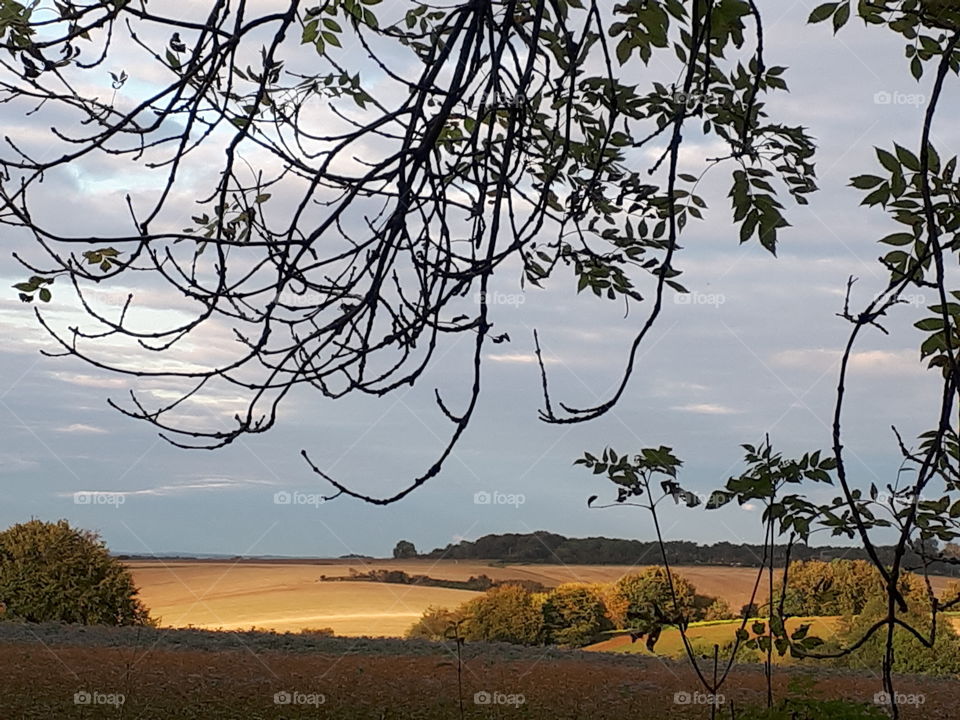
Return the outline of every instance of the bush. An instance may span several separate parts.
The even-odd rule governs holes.
[[[860,615],[871,598],[885,596],[882,579],[875,566],[870,561],[837,559],[829,562],[817,561],[805,561],[795,562],[790,565],[784,611],[787,616],[815,616]],[[900,590],[908,600],[923,602],[923,587],[918,577],[911,573],[904,573],[901,579]],[[782,584],[778,582],[775,587],[775,604],[778,600]]]
[[[950,675],[960,672],[960,639],[950,623],[939,618],[936,637],[932,648],[928,648],[907,630],[897,626],[893,637],[894,659],[894,671],[900,673],[923,673],[937,675]],[[886,600],[878,596],[869,602],[860,616],[843,618],[838,629],[834,650],[850,646],[859,640],[869,628],[886,614]],[[875,669],[881,667],[886,645],[886,628],[881,628],[862,646],[852,653],[832,661],[837,665],[857,669]],[[908,622],[924,636],[929,635],[930,615],[915,609],[902,618]]]
[[[544,626],[541,605],[527,589],[516,585],[501,585],[490,590],[483,596],[469,601],[463,608],[466,618],[464,625],[464,637],[470,641],[498,641],[524,645],[536,645],[542,643],[544,636]]]
[[[548,643],[578,647],[589,644],[603,630],[610,626],[606,616],[606,609],[600,588],[585,583],[567,583],[559,586],[547,594],[542,608],[544,620],[545,639]]]
[[[439,641],[450,639],[452,628],[464,619],[464,613],[462,609],[452,610],[430,606],[422,613],[421,617],[406,633],[406,638],[418,638]]]
[[[734,614],[728,603],[721,599],[717,598],[703,611],[701,619],[704,621],[716,621],[736,619],[738,616]]]
[[[658,632],[664,625],[678,624],[683,618],[690,619],[693,614],[695,591],[691,583],[676,573],[671,573],[677,602],[675,605],[666,570],[661,567],[650,567],[639,573],[624,576],[615,584],[614,595],[625,608],[624,617],[624,627],[644,633]]]
[[[747,708],[737,715],[738,720],[887,720],[888,716],[880,707],[842,700],[789,699],[773,708]]]
[[[72,528],[64,519],[54,524],[32,520],[26,523],[15,525],[0,533],[0,601],[6,618],[30,622],[58,622],[91,625],[136,625],[151,624],[147,610],[136,596],[138,591],[127,568],[110,554],[97,534]]]

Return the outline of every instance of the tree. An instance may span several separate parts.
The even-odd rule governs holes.
[[[421,617],[406,633],[407,638],[420,638],[435,641],[449,640],[453,629],[464,620],[464,608],[453,610],[430,606],[422,613]]]
[[[15,525],[0,533],[0,602],[7,618],[29,622],[58,622],[91,625],[141,625],[150,623],[147,609],[137,597],[137,589],[127,568],[110,554],[97,534],[73,528],[64,520],[53,523],[32,520],[25,523]]]
[[[696,192],[700,174],[728,166],[737,238],[774,250],[787,223],[778,194],[802,203],[815,186],[812,142],[805,130],[769,119],[764,98],[786,88],[783,68],[765,62],[760,14],[752,2],[581,3],[568,0],[487,0],[436,5],[329,0],[321,5],[280,4],[255,16],[246,4],[172,5],[64,0],[51,8],[0,0],[0,44],[10,57],[0,67],[4,107],[44,129],[42,149],[21,132],[0,150],[0,221],[33,237],[36,251],[22,255],[26,278],[14,287],[65,353],[131,378],[161,379],[180,386],[181,398],[158,403],[135,390],[118,410],[152,425],[178,446],[215,448],[274,427],[281,402],[303,387],[333,401],[353,394],[384,396],[414,385],[449,342],[465,335],[473,340],[461,374],[465,398],[454,408],[436,388],[436,411],[450,426],[431,464],[381,497],[365,494],[303,457],[339,493],[382,504],[398,500],[439,474],[477,408],[484,349],[513,340],[496,329],[495,285],[504,275],[534,289],[552,278],[610,302],[643,306],[646,314],[611,395],[590,409],[554,403],[543,370],[544,422],[581,423],[608,412],[623,396],[638,352],[671,292],[682,293],[679,238],[689,222],[702,219],[706,203]],[[82,213],[66,224],[37,206],[52,197],[40,181],[64,173],[104,171],[124,175],[127,193],[113,195],[116,213]],[[188,407],[225,387],[244,393],[248,407],[225,421],[198,427]],[[200,366],[176,361],[180,346],[224,331],[237,341],[228,356]],[[42,312],[54,292],[75,294],[90,326],[63,334]],[[143,321],[137,297],[154,286],[183,298],[187,317]],[[681,169],[680,150],[690,133],[724,148],[692,169]],[[120,307],[102,308],[89,291],[127,283],[135,290]],[[106,71],[126,43],[144,52],[125,70]],[[116,362],[118,342],[145,352],[141,365]],[[341,55],[343,47],[363,48],[370,61],[357,68]],[[671,66],[636,84],[653,55]],[[638,161],[654,148],[657,159]]]
[[[401,540],[396,545],[393,551],[393,557],[396,559],[405,559],[414,558],[418,556],[416,549],[413,543],[405,540]]]
[[[603,630],[609,625],[601,587],[584,583],[565,583],[548,592],[543,608],[545,638],[548,643],[578,647],[589,644]]]
[[[638,637],[646,635],[648,648],[652,651],[663,627],[684,625],[690,621],[695,601],[695,589],[691,583],[675,573],[669,573],[664,567],[649,567],[638,573],[626,575],[618,580],[614,588],[614,594],[619,597],[625,608],[624,615],[625,627],[635,633]]]
[[[543,640],[544,625],[541,604],[528,590],[516,585],[502,585],[491,589],[482,596],[469,601],[463,608],[466,618],[464,636],[469,641],[505,642],[524,645],[539,645]]]

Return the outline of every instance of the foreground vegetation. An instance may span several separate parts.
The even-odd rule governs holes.
[[[461,696],[464,718],[619,720],[704,719],[710,710],[696,693],[696,679],[687,664],[653,658],[470,642],[462,647],[462,692],[458,689],[455,645],[412,640],[355,639],[262,633],[220,633],[205,631],[39,625],[28,629],[15,623],[0,623],[0,661],[6,669],[0,704],[1,717],[19,720],[149,718],[197,720],[296,720],[321,717],[348,720],[459,720]],[[807,674],[788,668],[774,681],[778,697],[804,699],[814,708],[809,715],[767,715],[762,709],[765,681],[759,668],[742,667],[735,671],[733,688],[724,694],[720,717],[727,718],[732,707],[740,720],[878,720],[884,716],[872,701],[881,687],[873,674],[825,670]],[[904,686],[926,698],[923,707],[905,708],[905,718],[944,720],[952,719],[960,682],[905,676]],[[85,693],[93,699],[125,698],[122,706],[76,703]]]

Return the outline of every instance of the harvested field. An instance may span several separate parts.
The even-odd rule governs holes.
[[[411,575],[426,575],[437,579],[464,580],[485,574],[494,580],[531,580],[550,587],[567,582],[611,582],[643,566],[500,565],[477,561],[431,560],[357,560],[286,562],[137,561],[129,564],[146,605],[164,626],[235,629],[261,628],[282,631],[331,627],[337,634],[349,636],[402,636],[428,606],[454,607],[478,594],[470,591],[380,583],[319,581],[321,576],[348,576],[351,569],[362,572],[378,569],[401,570]],[[700,594],[721,597],[736,611],[749,600],[758,569],[741,567],[679,566],[675,570],[693,583]],[[949,579],[934,577],[934,588],[940,590]]]

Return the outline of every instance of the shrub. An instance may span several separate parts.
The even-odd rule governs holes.
[[[705,621],[715,621],[736,619],[738,616],[735,615],[727,602],[721,599],[717,598],[703,611],[701,619]]]
[[[625,607],[625,627],[644,633],[658,632],[664,625],[678,624],[683,618],[691,619],[694,604],[695,590],[691,583],[676,573],[672,573],[673,584],[676,595],[676,605],[670,587],[666,570],[661,567],[650,567],[639,573],[623,576],[615,585],[614,593]]]
[[[882,579],[875,566],[869,561],[837,559],[829,562],[817,561],[798,561],[790,565],[784,611],[787,616],[816,616],[857,615],[863,612],[866,605],[872,598],[885,596]],[[908,600],[922,601],[924,591],[918,576],[905,572],[901,579],[900,590]],[[775,587],[775,603],[777,602],[783,585],[778,582]]]
[[[464,626],[464,638],[473,641],[498,641],[524,645],[536,645],[543,641],[544,631],[543,616],[540,604],[528,590],[517,585],[502,585],[491,589],[481,597],[469,601],[463,608],[466,618]]]
[[[737,715],[738,720],[887,720],[888,716],[880,707],[842,700],[789,699],[773,708],[747,708]]]
[[[127,568],[118,560],[112,557],[97,534],[73,528],[64,520],[54,523],[32,520],[26,523],[15,525],[0,533],[0,603],[5,609],[5,618],[32,622],[58,622],[91,625],[134,625],[151,624],[147,610],[137,596],[137,589]]]
[[[335,632],[333,628],[329,627],[325,627],[323,628],[303,628],[299,631],[298,635],[317,637],[335,637]]]
[[[600,588],[582,583],[567,583],[559,586],[547,594],[542,607],[544,620],[545,639],[549,643],[578,647],[589,644],[609,623],[606,617],[606,609]]]
[[[430,606],[422,613],[421,617],[406,633],[406,638],[419,638],[437,641],[442,641],[450,638],[450,631],[457,622],[463,621],[464,617],[463,609],[452,610]]]
[[[960,672],[960,638],[949,622],[938,622],[936,637],[932,648],[928,648],[907,630],[897,626],[893,634],[894,671],[901,673],[924,673],[938,675],[950,675]],[[867,605],[861,615],[854,617],[846,617],[841,621],[835,641],[836,649],[850,646],[860,639],[870,627],[886,614],[886,600],[881,597],[874,597]],[[852,653],[833,661],[839,666],[860,669],[875,669],[881,666],[886,646],[886,628],[880,628],[867,642]],[[924,636],[929,635],[930,621],[929,614],[915,608],[902,617]]]

